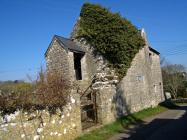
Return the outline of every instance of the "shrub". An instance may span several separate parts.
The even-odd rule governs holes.
[[[65,105],[67,102],[68,98],[69,86],[65,80],[64,80],[60,74],[56,73],[50,73],[44,74],[46,73],[41,72],[39,78],[39,79],[36,84],[36,92],[38,93],[40,102],[43,105],[47,107],[53,108],[57,107],[61,107]]]
[[[33,99],[29,97],[32,95],[33,88],[34,86],[30,83],[20,82],[22,83],[17,83],[13,84],[11,83],[10,85],[6,84],[5,88],[2,88],[7,90],[2,90],[0,96],[0,110],[4,113],[10,113],[15,111],[16,109],[25,108],[27,103],[31,104],[31,100],[30,102],[28,101]],[[8,86],[10,89],[7,88]]]
[[[0,96],[0,110],[2,114],[7,114],[12,113],[18,109],[22,109],[26,111],[31,111],[41,109],[49,109],[51,113],[52,112],[55,112],[57,108],[61,108],[67,103],[68,97],[69,87],[68,85],[58,73],[46,73],[42,71],[39,74],[38,80],[37,80],[33,83],[25,83],[15,84],[10,93],[1,93]]]

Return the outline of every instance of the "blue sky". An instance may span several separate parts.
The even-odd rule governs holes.
[[[60,35],[68,38],[79,15],[81,6],[84,2],[88,2],[100,4],[105,7],[110,8],[112,12],[120,12],[122,16],[128,19],[136,26],[140,29],[145,28],[151,46],[156,49],[171,63],[179,63],[187,66],[187,14],[187,0],[108,0],[57,0],[0,0],[0,80],[7,80],[26,79],[27,74],[34,77],[39,70],[40,66],[45,66],[44,54],[54,34]]]

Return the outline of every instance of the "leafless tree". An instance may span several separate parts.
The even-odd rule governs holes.
[[[163,67],[162,65],[162,71],[164,87],[164,90],[170,92],[172,94],[173,98],[177,98],[178,94],[179,94],[179,90],[185,86],[184,83],[185,78],[183,74],[186,70],[184,66],[179,64],[171,64],[165,63]]]

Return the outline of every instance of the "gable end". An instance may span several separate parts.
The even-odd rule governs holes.
[[[55,34],[51,42],[48,47],[47,51],[45,53],[45,57],[46,57],[49,50],[55,40],[59,43],[60,46],[64,48],[67,52],[70,51],[78,53],[83,53],[83,54],[86,52],[72,41],[69,39],[56,35]]]

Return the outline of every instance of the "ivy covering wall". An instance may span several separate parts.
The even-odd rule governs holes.
[[[112,13],[107,9],[95,4],[85,3],[82,7],[80,15],[80,21],[78,31],[78,37],[82,38],[82,37],[86,39],[89,44],[95,47],[95,51],[96,51],[102,54],[109,62],[111,67],[115,69],[119,77],[123,77],[126,73],[128,68],[129,68],[133,59],[138,51],[144,46],[145,42],[143,38],[142,38],[139,30],[126,19],[122,17],[121,17],[119,13]]]

